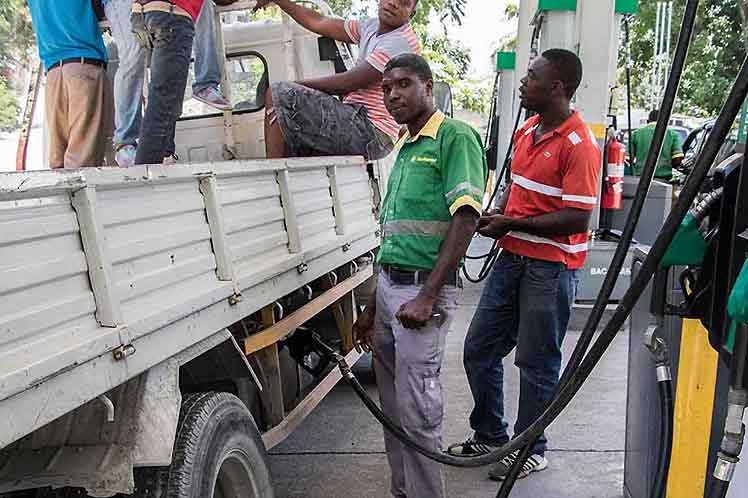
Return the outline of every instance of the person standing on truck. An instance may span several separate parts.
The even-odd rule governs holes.
[[[382,73],[388,61],[399,54],[410,53],[421,54],[420,42],[410,23],[419,0],[379,0],[379,17],[360,20],[344,20],[324,16],[313,10],[299,5],[290,0],[258,0],[256,9],[274,3],[301,25],[315,33],[341,42],[358,44],[359,58],[354,68],[340,74],[294,82],[274,82],[266,93],[265,145],[268,158],[292,157],[319,155],[361,155],[370,160],[380,159],[390,153],[401,129],[385,107],[381,87]]]
[[[519,89],[522,107],[537,113],[515,133],[511,182],[497,203],[497,208],[480,219],[478,233],[497,239],[502,251],[484,289],[465,341],[463,361],[474,402],[469,422],[474,432],[466,441],[450,446],[447,451],[454,455],[471,456],[485,454],[509,442],[508,425],[505,418],[503,388],[504,373],[503,360],[517,347],[514,363],[520,368],[520,393],[518,415],[513,434],[519,435],[539,417],[555,392],[562,360],[561,346],[566,332],[578,283],[577,271],[583,266],[586,257],[590,216],[595,207],[601,163],[601,154],[594,136],[579,114],[570,108],[570,102],[582,80],[582,63],[573,52],[552,48],[532,61]],[[520,475],[524,477],[547,467],[545,455],[547,440],[543,435],[537,442]],[[517,457],[516,451],[497,463],[488,473],[493,480],[503,480]]]
[[[131,22],[133,32],[143,48],[151,51],[151,74],[149,86],[147,106],[142,120],[134,164],[160,164],[169,154],[173,154],[175,149],[175,130],[176,122],[181,113],[188,76],[195,30],[195,23],[203,6],[204,0],[135,0],[132,6]]]
[[[118,69],[114,78],[115,121],[114,146],[116,163],[123,168],[134,165],[142,116],[143,90],[146,67],[146,53],[133,34],[130,19],[132,10],[133,0],[103,0],[105,13],[110,25],[118,55]],[[196,21],[194,46],[195,58],[195,79],[192,89],[194,98],[220,110],[230,109],[231,105],[218,89],[221,79],[221,75],[215,36],[214,9],[212,1],[206,1]],[[166,155],[171,155],[175,151],[169,150]]]
[[[633,176],[640,176],[644,168],[647,156],[651,147],[655,129],[659,116],[659,110],[652,110],[649,115],[647,125],[632,132],[629,154],[631,159]],[[676,132],[668,127],[655,171],[655,178],[668,182],[673,179],[673,170],[681,165],[684,157],[683,147],[680,138]]]
[[[455,313],[459,282],[459,267],[475,231],[481,211],[487,173],[487,165],[479,134],[467,124],[446,117],[434,107],[432,72],[424,58],[413,54],[404,54],[391,59],[385,67],[381,84],[387,108],[397,123],[407,126],[391,176],[382,209],[382,240],[377,260],[379,271],[376,292],[354,326],[354,336],[357,346],[374,352],[374,365],[383,411],[404,428],[408,435],[426,447],[437,450],[441,447],[443,405],[440,375],[447,333]],[[401,444],[394,436],[385,431],[385,443],[392,476],[391,493],[396,498],[445,498],[445,493],[440,465]]]
[[[63,3],[58,0],[28,0],[40,58],[46,73],[45,102],[45,117],[49,132],[48,161],[51,168],[74,168],[102,165],[106,148],[104,134],[100,131],[106,128],[106,101],[110,90],[106,75],[107,55],[92,0],[71,0]]]

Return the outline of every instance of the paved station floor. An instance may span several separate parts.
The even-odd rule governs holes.
[[[549,468],[518,483],[512,496],[519,498],[619,498],[623,496],[624,439],[626,396],[627,332],[623,330],[618,336],[605,357],[577,397],[548,431],[550,450],[547,454]],[[272,449],[270,459],[277,498],[389,498],[389,472],[384,451],[382,429],[346,384],[340,383],[286,442]],[[464,338],[480,294],[481,286],[470,284],[464,289],[457,317],[450,332],[442,374],[445,402],[444,445],[461,440],[470,433],[467,421],[472,402],[461,360]],[[445,476],[449,498],[493,498],[499,486],[488,479],[486,469],[462,469],[446,468]],[[505,377],[507,413],[513,418],[516,413],[518,393],[518,370],[509,362]],[[569,355],[580,333],[571,329],[564,344],[565,356]],[[584,310],[578,310],[570,326],[582,329]],[[373,380],[364,378],[372,394],[377,395]],[[365,374],[367,368],[357,370]]]

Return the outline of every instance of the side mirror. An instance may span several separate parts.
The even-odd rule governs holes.
[[[445,82],[439,81],[434,81],[433,93],[436,107],[448,117],[453,117],[453,98],[451,86]]]

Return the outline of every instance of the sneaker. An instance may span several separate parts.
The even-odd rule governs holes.
[[[518,450],[503,458],[503,459],[489,470],[489,476],[491,480],[498,481],[503,481],[509,473],[518,455]],[[541,471],[546,469],[548,465],[547,459],[543,456],[537,455],[531,455],[526,461],[518,477],[523,479],[533,472]]]
[[[232,110],[232,105],[221,93],[217,87],[211,86],[197,91],[193,93],[193,98],[210,106],[220,110]]]
[[[115,161],[119,167],[128,168],[134,166],[134,164],[136,153],[136,147],[130,144],[120,145],[115,154]]]
[[[179,160],[179,156],[175,153],[167,153],[164,158],[162,162],[162,164],[167,165],[172,165],[176,164]]]
[[[489,453],[501,447],[500,446],[479,442],[478,442],[472,437],[463,442],[457,443],[448,447],[447,452],[452,455],[468,457],[481,456]]]

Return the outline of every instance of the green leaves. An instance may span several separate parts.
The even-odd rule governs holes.
[[[0,4],[0,72],[7,72],[10,66],[16,63],[24,63],[33,42],[33,33],[30,16],[23,0],[3,0]]]
[[[0,76],[0,131],[9,131],[15,129],[18,123],[17,119],[19,111],[18,103],[15,94],[10,90],[4,77]]]
[[[711,0],[700,4],[699,16],[679,92],[675,112],[701,116],[711,116],[718,112],[746,54],[746,18],[748,14],[748,0]],[[631,45],[633,64],[632,87],[634,106],[646,109],[650,107],[650,77],[652,66],[655,21],[656,15],[656,0],[643,0],[640,4],[640,12],[631,22]],[[672,42],[673,48],[677,39],[679,26],[683,15],[684,2],[676,2],[674,7]],[[620,66],[624,67],[626,54],[622,49],[620,55]]]

